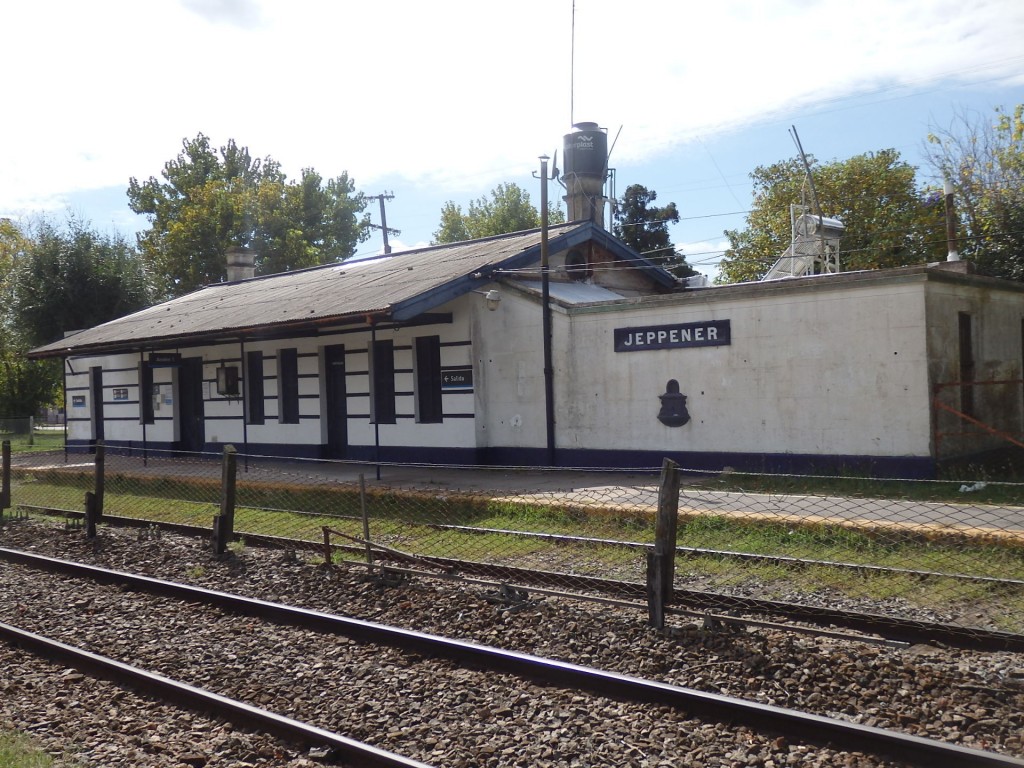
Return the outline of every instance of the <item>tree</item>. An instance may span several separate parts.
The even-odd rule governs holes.
[[[346,173],[326,181],[312,168],[303,169],[298,181],[289,181],[275,159],[252,159],[247,147],[239,147],[233,139],[215,152],[208,138],[200,133],[194,140],[183,140],[183,152],[163,166],[162,182],[153,177],[141,183],[134,177],[129,182],[128,196],[132,211],[149,217],[150,228],[138,236],[139,247],[154,276],[160,295],[176,296],[226,278],[225,252],[229,246],[244,246],[255,250],[257,274],[266,274],[341,261],[354,254],[356,245],[369,237],[369,218],[361,215],[367,205]]]
[[[684,256],[676,250],[671,241],[667,225],[679,222],[679,213],[674,201],[663,207],[650,205],[657,199],[657,193],[641,185],[630,185],[626,190],[614,215],[613,234],[634,250],[670,270],[678,277],[687,277],[698,274],[686,261]]]
[[[27,250],[29,242],[19,226],[9,219],[0,219],[0,299],[3,309],[0,319],[0,418],[22,418],[35,414],[40,406],[54,402],[60,375],[59,364],[55,365],[53,361],[29,361],[24,357],[29,345],[17,334],[12,311],[13,285],[12,276],[15,265]]]
[[[1024,103],[1009,112],[997,107],[994,121],[961,113],[949,128],[933,131],[928,137],[928,162],[939,179],[948,178],[953,184],[959,220],[958,243],[961,256],[974,262],[979,270],[993,276],[1024,281]]]
[[[945,251],[942,243],[944,224],[934,208],[934,199],[918,192],[914,168],[901,160],[897,150],[885,149],[822,165],[809,156],[817,196],[823,216],[841,219],[845,226],[839,253],[841,269],[850,270],[901,266],[935,260]],[[743,230],[726,230],[730,245],[721,262],[721,282],[757,280],[765,274],[791,243],[791,205],[811,205],[803,163],[798,157],[767,166],[760,166],[752,172],[754,201]]]
[[[16,257],[9,279],[9,297],[10,323],[12,332],[30,346],[38,346],[61,338],[67,331],[91,327],[144,308],[150,304],[150,288],[146,271],[138,253],[119,235],[101,235],[80,220],[70,217],[63,231],[44,218],[31,230],[24,242],[24,251]]]
[[[0,418],[23,418],[35,415],[42,407],[54,404],[58,401],[61,373],[60,360],[29,360],[24,357],[28,347],[17,340],[7,328],[0,328]]]
[[[444,244],[499,235],[540,227],[540,212],[531,204],[529,194],[515,183],[501,183],[490,194],[490,199],[483,197],[470,202],[467,213],[463,214],[461,207],[449,200],[442,209],[439,229],[434,232],[433,244]],[[564,213],[549,201],[548,218],[550,224],[565,223]]]

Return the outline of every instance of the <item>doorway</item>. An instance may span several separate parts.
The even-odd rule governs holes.
[[[205,446],[203,362],[201,358],[184,358],[179,369],[178,394],[180,421],[180,433],[179,450],[191,452],[201,452]]]

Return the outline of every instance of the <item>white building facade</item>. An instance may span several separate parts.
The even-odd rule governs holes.
[[[767,282],[683,290],[666,274],[589,222],[552,228],[550,250],[551,371],[545,372],[538,232],[405,253],[383,259],[214,286],[33,351],[33,355],[65,357],[69,447],[86,451],[99,439],[117,450],[215,451],[230,443],[247,454],[379,461],[621,467],[657,467],[666,456],[700,470],[863,472],[887,476],[930,477],[941,459],[981,453],[1018,442],[1024,429],[1024,285],[972,275],[963,263],[814,276]],[[484,294],[495,289],[501,296],[497,309],[489,309]],[[553,419],[546,407],[547,383],[553,395]]]

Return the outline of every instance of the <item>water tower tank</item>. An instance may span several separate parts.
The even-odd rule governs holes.
[[[572,174],[599,178],[603,183],[607,170],[607,133],[594,122],[582,122],[574,124],[573,131],[564,136],[564,175]]]
[[[567,193],[565,198],[570,221],[590,220],[602,226],[604,207],[603,187],[607,173],[607,132],[592,121],[573,124],[573,131],[564,136],[564,169],[562,176]]]

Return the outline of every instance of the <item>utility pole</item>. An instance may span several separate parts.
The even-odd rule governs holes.
[[[548,213],[548,157],[544,155],[539,158],[541,165],[540,175],[534,174],[535,178],[541,179],[541,202],[540,206],[541,228],[541,242],[542,320],[543,374],[545,395],[546,453],[548,466],[555,467],[556,457],[554,390],[554,377],[551,320],[549,276]]]
[[[385,205],[385,201],[393,200],[394,196],[392,192],[386,192],[379,195],[370,196],[366,196],[366,200],[378,200],[380,205],[380,213],[381,225],[369,224],[371,228],[382,230],[383,236],[383,251],[385,255],[391,254],[391,248],[388,241],[388,234],[400,236],[401,231],[387,227]]]

